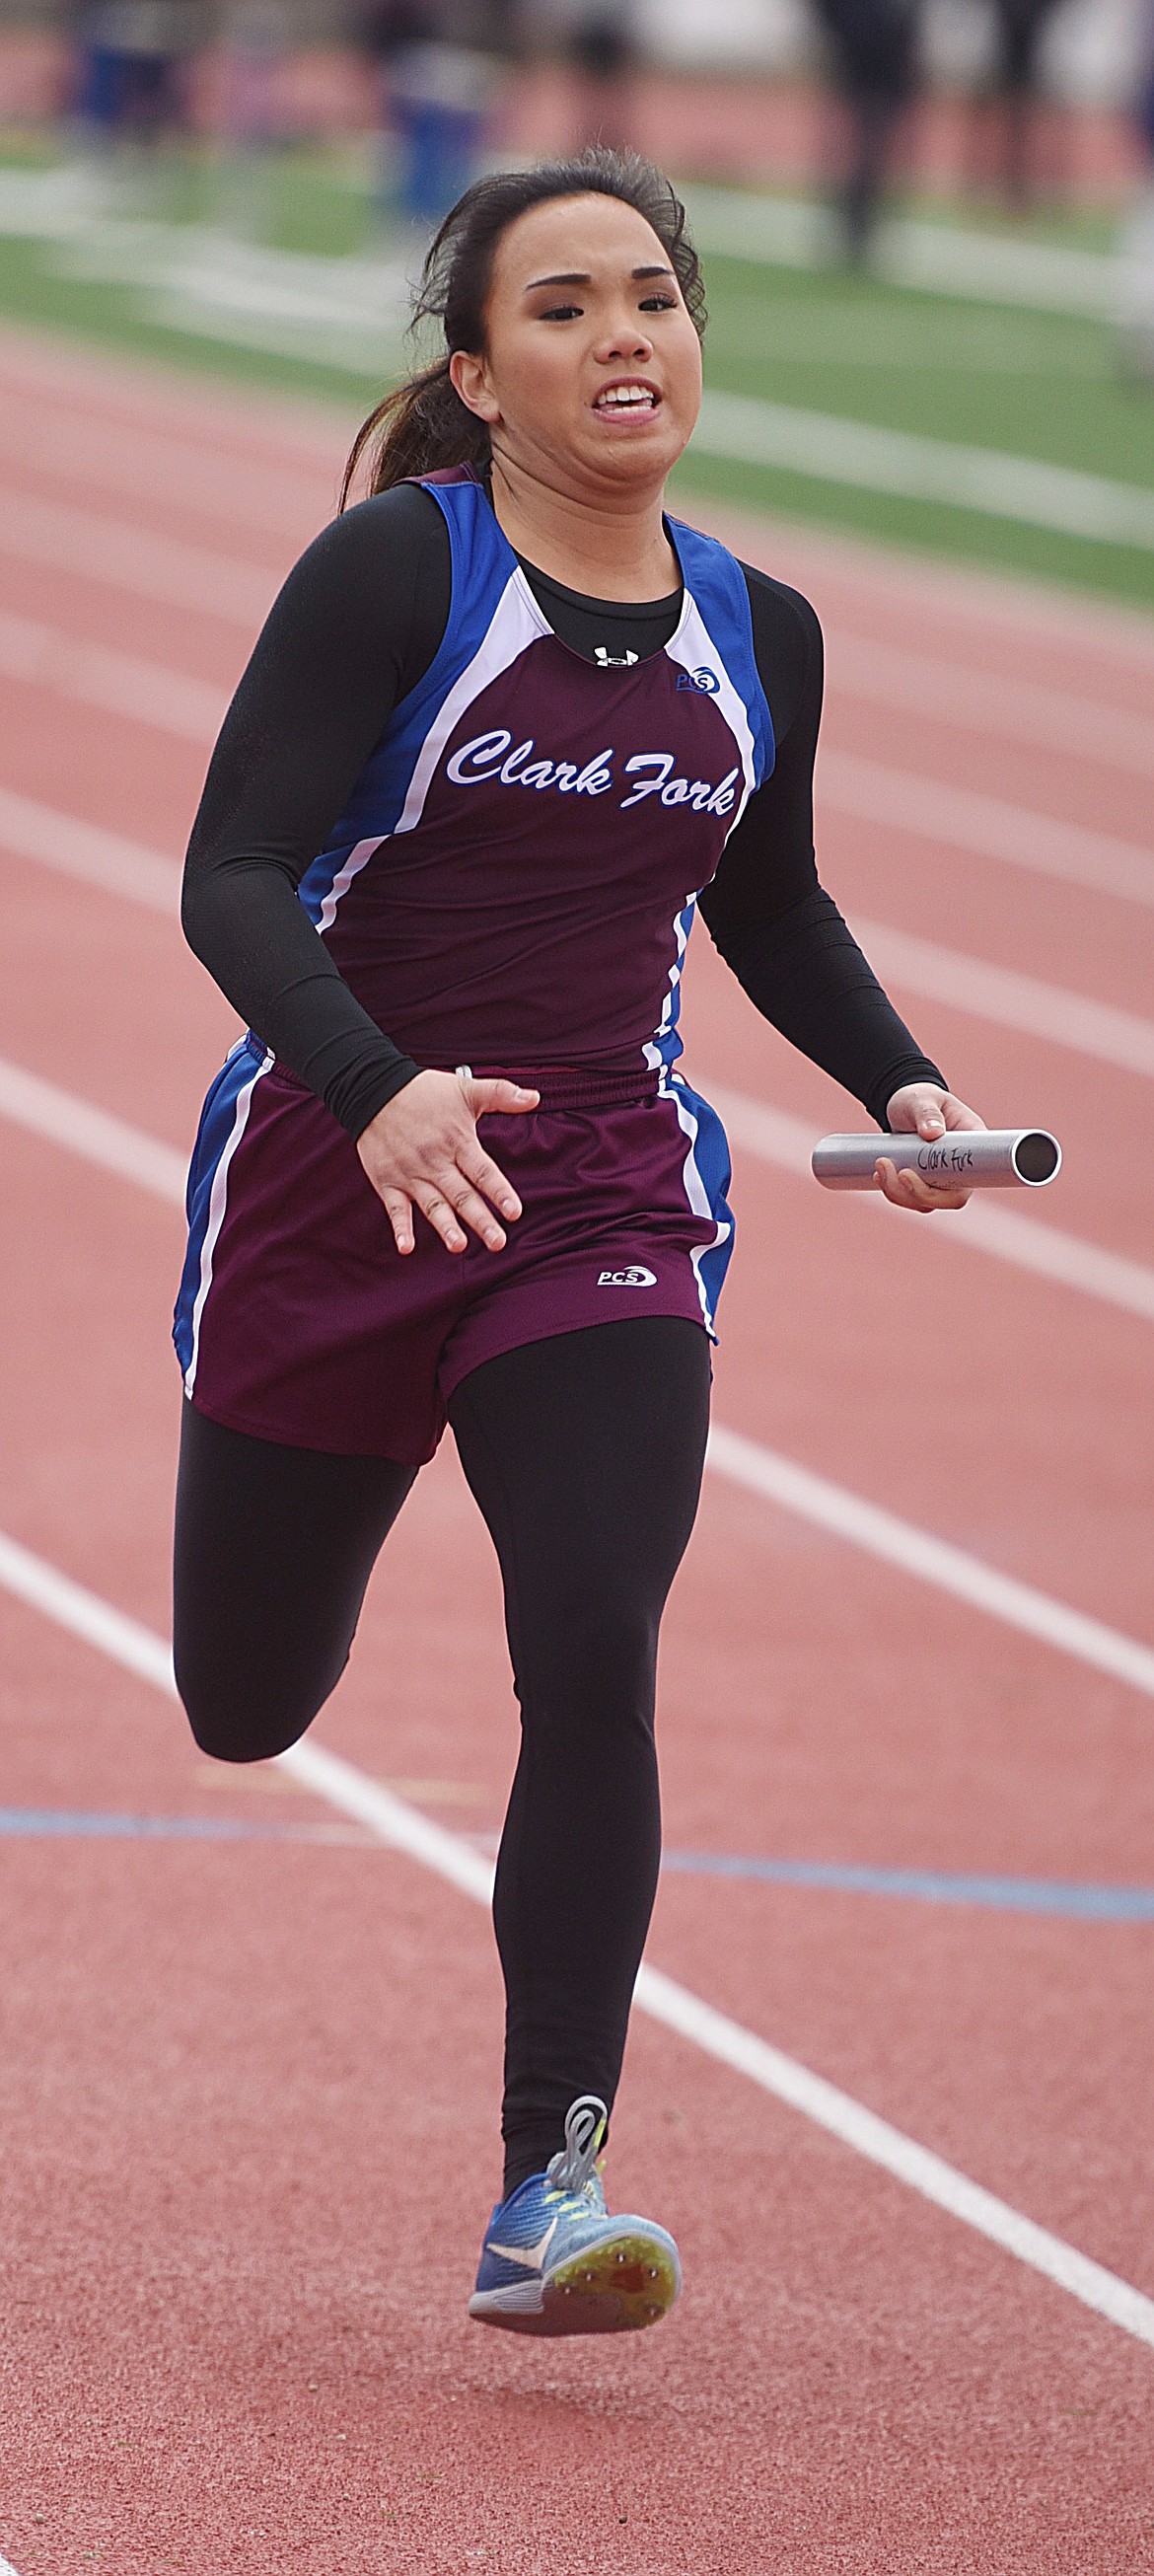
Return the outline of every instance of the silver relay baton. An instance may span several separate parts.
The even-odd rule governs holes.
[[[959,1189],[1046,1185],[1057,1176],[1062,1159],[1060,1144],[1047,1130],[957,1130],[931,1142],[914,1135],[831,1135],[819,1140],[812,1152],[812,1169],[819,1183],[832,1190],[864,1190],[875,1187],[875,1168],[880,1157],[890,1160],[899,1171],[909,1169],[919,1174],[932,1187]]]

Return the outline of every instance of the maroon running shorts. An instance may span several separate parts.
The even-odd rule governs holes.
[[[682,1316],[713,1332],[716,1303],[732,1244],[728,1149],[717,1114],[669,1070],[609,1075],[513,1069],[510,1078],[541,1089],[541,1106],[529,1114],[481,1118],[482,1139],[524,1203],[504,1250],[492,1253],[470,1232],[466,1252],[454,1256],[418,1214],[414,1253],[398,1255],[386,1213],[362,1167],[354,1143],[321,1103],[250,1038],[234,1049],[206,1100],[189,1177],[189,1245],[174,1328],[186,1389],[198,1409],[227,1427],[286,1445],[421,1464],[432,1456],[445,1426],[448,1398],[471,1370],[514,1347],[627,1315]]]

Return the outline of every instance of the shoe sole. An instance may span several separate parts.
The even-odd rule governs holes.
[[[477,2321],[519,2333],[554,2336],[640,2330],[659,2321],[675,2303],[682,2285],[679,2258],[666,2244],[634,2231],[613,2237],[569,2259],[536,2281],[517,2282],[491,2292],[475,2292],[469,2303],[469,2314]]]

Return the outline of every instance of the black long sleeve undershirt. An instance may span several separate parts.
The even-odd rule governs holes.
[[[378,1027],[354,996],[298,899],[297,890],[399,702],[428,670],[448,620],[451,576],[447,530],[437,502],[409,484],[365,502],[323,530],[290,574],[268,619],[224,721],[192,833],[184,876],[182,920],[189,943],[239,1013],[355,1136],[419,1068]],[[943,1080],[900,1021],[817,876],[813,848],[813,769],[822,699],[822,640],[816,614],[799,594],[746,566],[755,650],[778,741],[775,771],[751,799],[699,907],[718,948],[759,1010],[792,1042],[859,1098],[881,1125],[893,1090],[916,1079]],[[578,651],[616,655],[660,650],[676,624],[679,599],[630,607],[585,601],[525,567],[551,622]]]

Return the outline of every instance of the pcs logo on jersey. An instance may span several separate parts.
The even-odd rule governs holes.
[[[705,667],[693,671],[683,670],[677,678],[676,687],[678,691],[689,690],[710,695],[718,694],[720,687],[719,679],[713,671]]]

